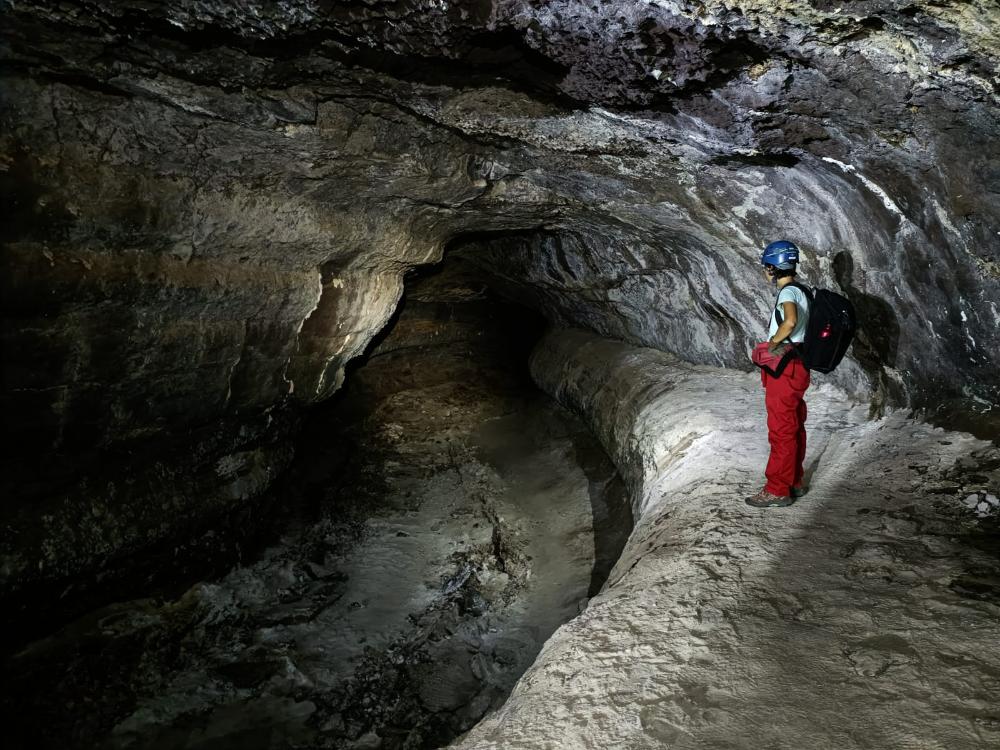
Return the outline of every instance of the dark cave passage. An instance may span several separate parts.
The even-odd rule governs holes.
[[[27,689],[9,695],[5,709],[26,729],[25,746],[126,748],[439,747],[473,726],[489,709],[499,706],[554,629],[574,616],[603,585],[632,528],[631,504],[615,468],[584,424],[537,389],[527,372],[527,357],[546,325],[541,315],[498,297],[468,260],[453,254],[442,265],[410,273],[404,299],[390,324],[349,372],[342,393],[306,416],[292,465],[271,492],[272,518],[260,549],[221,577],[195,583],[179,596],[119,602],[87,615],[49,638],[33,643],[10,660],[8,678]],[[64,712],[62,706],[87,706],[85,711]]]

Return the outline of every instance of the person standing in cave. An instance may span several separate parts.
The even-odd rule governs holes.
[[[789,506],[806,492],[803,482],[803,465],[806,448],[806,404],[803,397],[810,384],[810,373],[793,349],[804,341],[809,319],[809,299],[806,292],[796,284],[796,271],[800,252],[795,244],[785,239],[769,243],[761,257],[765,278],[777,287],[778,292],[770,320],[768,346],[769,353],[781,356],[787,354],[790,358],[778,377],[762,369],[761,374],[765,395],[770,456],[765,470],[766,484],[758,493],[745,499],[746,504],[760,508]]]

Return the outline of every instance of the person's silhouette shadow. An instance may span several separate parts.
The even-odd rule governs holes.
[[[839,286],[854,305],[858,320],[858,329],[852,345],[852,354],[871,379],[873,390],[869,418],[877,418],[883,415],[885,406],[902,403],[903,395],[901,388],[887,373],[886,368],[895,368],[900,330],[897,317],[891,305],[879,298],[863,292],[853,284],[854,263],[849,251],[840,251],[833,258],[833,271]]]

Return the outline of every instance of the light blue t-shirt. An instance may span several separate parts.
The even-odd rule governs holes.
[[[776,310],[781,308],[783,302],[795,302],[797,315],[796,325],[788,339],[795,343],[803,343],[809,317],[809,303],[806,294],[799,288],[791,285],[787,285],[779,292],[776,303]],[[768,336],[773,337],[777,331],[779,326],[776,314],[772,311]]]

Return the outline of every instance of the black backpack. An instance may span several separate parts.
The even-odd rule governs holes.
[[[787,286],[794,286],[804,292],[809,302],[809,319],[803,342],[795,346],[803,363],[807,369],[825,373],[831,372],[840,363],[852,341],[857,327],[857,320],[853,305],[846,297],[825,289],[811,288],[796,282],[792,282]],[[776,303],[775,314],[779,326],[784,318]]]

